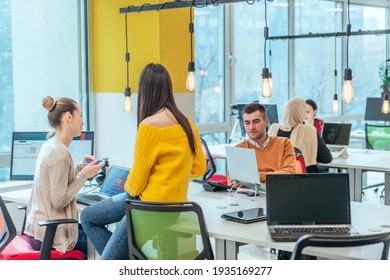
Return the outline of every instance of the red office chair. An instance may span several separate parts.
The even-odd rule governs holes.
[[[227,183],[227,176],[225,175],[215,174],[217,172],[217,168],[212,155],[209,150],[206,142],[202,139],[201,138],[201,143],[204,154],[206,161],[206,171],[203,176],[202,180],[195,179],[192,181],[202,184],[202,185],[206,191],[214,191],[212,192],[225,190],[230,188]]]
[[[305,162],[303,156],[301,152],[298,148],[294,147],[295,157],[296,155],[297,172],[298,174],[302,174],[307,173],[306,170]]]
[[[207,166],[206,171],[203,177],[203,180],[207,180],[211,182],[215,182],[227,185],[227,179],[226,175],[214,174],[217,172],[217,168],[213,157],[211,153],[208,148],[207,144],[205,140],[201,139],[201,142],[204,153],[206,160],[206,164]]]
[[[36,260],[40,259],[42,260],[59,259],[64,260],[66,259],[81,260],[85,259],[84,253],[78,250],[72,250],[63,254],[56,250],[52,249],[57,226],[61,224],[73,223],[77,223],[77,220],[71,219],[67,219],[44,221],[40,222],[39,225],[47,227],[41,249],[40,251],[33,250],[27,240],[27,236],[25,235],[18,236],[15,226],[6,207],[0,195],[0,260]],[[24,222],[23,224],[22,234],[24,230]],[[22,207],[21,209],[26,209],[26,207]]]

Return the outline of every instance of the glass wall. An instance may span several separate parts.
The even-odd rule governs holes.
[[[295,79],[295,96],[305,99],[312,99],[317,103],[319,115],[328,115],[333,114],[332,107],[333,97],[337,90],[338,95],[341,96],[341,82],[343,74],[341,57],[342,37],[324,37],[298,39],[294,40],[295,48],[295,71],[294,75]],[[295,8],[295,32],[298,36],[310,33],[332,33],[343,30],[342,23],[342,4],[328,1],[301,1],[301,5]],[[335,81],[334,70],[337,69],[337,88],[335,88]]]
[[[60,97],[69,97],[84,105],[83,88],[85,76],[82,72],[81,31],[81,1],[77,0],[67,1],[53,0],[49,1],[41,0],[32,1],[16,0],[0,0],[0,90],[1,94],[0,105],[0,153],[8,155],[11,151],[11,143],[12,131],[46,131],[50,130],[47,118],[47,113],[41,105],[42,100],[45,96]],[[0,155],[0,180],[6,180],[9,175],[9,162],[4,164],[5,155]],[[84,116],[89,115],[84,109]]]
[[[353,129],[362,129],[366,98],[370,96],[381,96],[381,79],[378,75],[380,64],[387,59],[386,52],[386,35],[363,35],[349,36],[349,68],[352,69],[355,100],[349,104],[341,103],[344,69],[346,65],[346,37],[321,36],[314,38],[286,39],[269,40],[264,46],[264,30],[265,24],[264,1],[245,1],[237,3],[223,5],[230,11],[223,17],[214,17],[213,25],[206,23],[201,29],[211,28],[216,25],[224,29],[225,37],[219,35],[218,40],[224,39],[226,66],[225,86],[221,92],[231,104],[251,102],[258,99],[261,103],[277,104],[280,121],[287,100],[295,96],[315,100],[319,108],[317,116],[335,121],[353,122]],[[337,0],[293,0],[267,1],[267,21],[270,37],[290,35],[300,35],[345,32],[348,18],[346,11],[347,1]],[[388,1],[357,1],[351,0],[350,17],[352,32],[360,30],[365,31],[382,30],[388,28]],[[273,88],[272,98],[266,100],[260,97],[261,71],[266,63],[272,74]],[[222,119],[217,118],[219,106],[208,106],[208,111],[197,108],[208,102],[214,103],[213,99],[203,99],[201,103],[197,101],[196,108],[198,124],[209,118],[222,124]],[[206,41],[215,43],[209,38],[201,38],[202,30],[194,29],[198,36],[195,44],[197,59],[202,59],[202,46],[197,43]],[[331,110],[334,93],[339,95],[340,112],[335,113]],[[208,9],[195,9],[195,14],[204,15]],[[213,133],[221,130],[204,130],[200,127],[201,133]],[[236,117],[232,116],[230,123],[230,131],[234,126]],[[222,42],[218,41],[215,46],[220,46]],[[264,57],[264,47],[268,50]],[[336,80],[334,73],[337,68]],[[228,135],[232,132],[227,130]]]
[[[195,108],[196,112],[196,123],[201,124],[205,124],[225,121],[225,71],[224,48],[224,5],[202,9],[196,9],[194,22],[195,24],[195,56],[196,78],[197,83],[195,92],[196,104]]]
[[[234,39],[232,37],[234,58],[234,73],[232,78],[234,79],[233,98],[233,103],[247,103],[259,100],[261,103],[276,104],[282,107],[287,99],[288,85],[288,41],[268,41],[266,45],[264,43],[265,12],[264,1],[249,5],[246,2],[234,4],[233,29]],[[277,6],[270,2],[267,3],[267,25],[269,29],[269,36],[282,35],[288,35],[288,6],[280,4],[287,3],[286,1],[279,1]],[[261,97],[262,69],[265,65],[265,61],[272,75],[273,83],[273,93],[271,98],[266,100]]]

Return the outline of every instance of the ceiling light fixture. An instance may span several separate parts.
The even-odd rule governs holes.
[[[352,71],[349,67],[349,52],[348,54],[349,48],[349,38],[351,33],[350,14],[350,0],[348,0],[347,7],[347,15],[348,21],[346,33],[346,68],[344,71],[344,85],[342,93],[342,99],[347,103],[351,102],[354,98],[354,90],[352,84]]]
[[[261,96],[266,99],[270,98],[272,95],[272,81],[270,75],[269,69],[267,68],[266,61],[267,52],[266,50],[269,31],[267,24],[267,1],[269,0],[264,0],[265,5],[264,10],[265,25],[264,30],[264,67],[262,70],[262,89]]]
[[[127,17],[129,9],[133,6],[131,6],[132,5],[128,6],[125,15],[125,28],[126,48],[125,58],[126,64],[126,74],[127,80],[126,87],[124,93],[125,98],[124,99],[124,110],[126,113],[130,113],[133,111],[133,107],[131,97],[131,89],[129,85],[129,78],[130,74],[129,73],[129,69],[130,55],[128,49],[128,30]]]
[[[195,74],[195,63],[193,57],[193,39],[194,27],[192,17],[193,5],[193,1],[191,1],[190,6],[190,10],[189,8],[190,14],[189,32],[190,34],[190,49],[191,53],[190,57],[190,61],[188,64],[188,71],[186,83],[186,88],[191,91],[195,90],[196,83]]]

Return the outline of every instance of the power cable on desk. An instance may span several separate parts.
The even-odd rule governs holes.
[[[101,185],[100,185],[96,183],[92,183],[92,181],[88,181],[83,187],[77,195],[77,196],[81,196],[86,194],[95,192],[101,188]]]

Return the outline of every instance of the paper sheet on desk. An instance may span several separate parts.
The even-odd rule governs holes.
[[[363,150],[359,151],[349,151],[350,154],[372,154],[376,153],[372,150]]]

